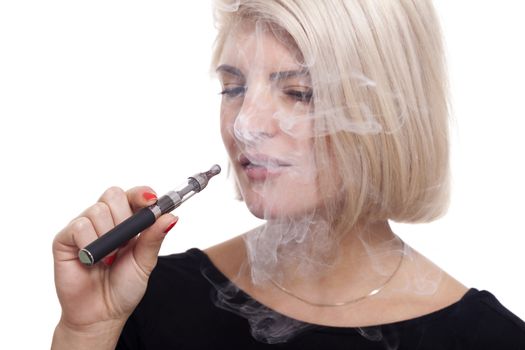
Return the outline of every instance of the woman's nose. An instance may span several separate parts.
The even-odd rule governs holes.
[[[277,125],[276,116],[277,112],[276,104],[269,87],[259,87],[247,88],[242,105],[236,118],[234,124],[234,131],[236,138],[243,142],[250,143],[262,142],[267,139],[274,137],[277,132]]]

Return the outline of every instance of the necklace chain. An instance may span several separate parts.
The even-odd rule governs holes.
[[[356,303],[367,298],[375,295],[382,291],[385,286],[391,281],[396,274],[400,268],[404,259],[405,253],[405,243],[403,240],[401,249],[402,253],[401,257],[395,269],[385,282],[382,283],[379,287],[372,290],[368,293],[360,297],[345,301],[333,303],[325,303],[313,302],[295,294],[294,293],[277,282],[273,278],[269,278],[272,284],[286,294],[294,298],[312,306],[319,307],[336,307],[345,306]]]

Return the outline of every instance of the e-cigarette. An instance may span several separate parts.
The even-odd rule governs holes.
[[[188,178],[187,182],[178,190],[174,190],[159,198],[156,203],[148,207],[143,208],[127,219],[79,251],[79,260],[84,264],[90,266],[94,264],[103,258],[108,254],[150,226],[162,215],[170,212],[178,207],[188,199],[205,188],[212,177],[220,173],[221,169],[219,165],[213,165],[210,170],[200,173]]]

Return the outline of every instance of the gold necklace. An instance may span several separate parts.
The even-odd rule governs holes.
[[[288,295],[301,301],[312,306],[319,307],[338,307],[356,303],[367,298],[375,295],[379,293],[392,279],[396,274],[400,268],[404,259],[405,253],[405,243],[403,240],[401,249],[402,253],[401,257],[395,269],[386,281],[377,288],[374,289],[365,295],[357,298],[346,301],[333,303],[323,303],[313,302],[306,299],[295,294],[271,278],[270,279],[273,285]]]

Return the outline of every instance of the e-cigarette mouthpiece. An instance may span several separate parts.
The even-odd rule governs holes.
[[[179,206],[188,199],[205,188],[212,177],[220,173],[221,169],[219,165],[214,165],[208,171],[189,177],[186,183],[178,187],[178,190],[174,190],[159,198],[155,204],[140,210],[105,234],[79,251],[79,260],[86,265],[93,265],[108,254],[150,226],[162,215],[170,212]]]

